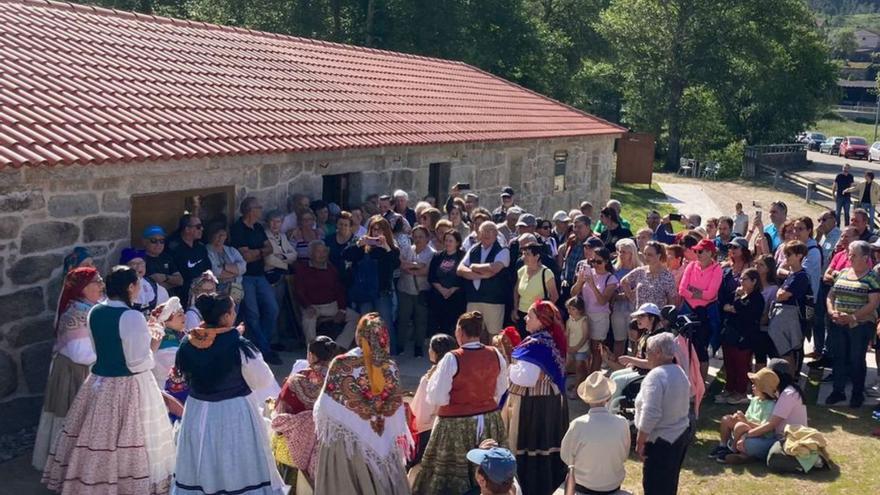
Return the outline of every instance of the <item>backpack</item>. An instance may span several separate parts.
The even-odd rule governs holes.
[[[349,291],[349,301],[355,303],[364,303],[372,301],[378,297],[379,287],[378,261],[368,254],[365,254],[363,258],[352,266],[352,282]]]

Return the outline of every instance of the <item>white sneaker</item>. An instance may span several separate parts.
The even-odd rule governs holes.
[[[865,389],[865,396],[875,398],[880,398],[880,384],[875,384],[874,386]]]

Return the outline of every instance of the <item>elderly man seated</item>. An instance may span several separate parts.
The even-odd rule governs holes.
[[[302,310],[302,329],[308,345],[316,339],[317,321],[321,318],[332,318],[335,323],[345,323],[344,329],[336,339],[338,346],[348,349],[353,343],[358,316],[356,312],[346,307],[346,290],[335,267],[329,263],[329,249],[323,240],[314,240],[309,245],[309,259],[298,261],[295,270],[295,297]]]
[[[590,406],[588,413],[573,420],[570,424],[567,432],[562,441],[560,456],[567,465],[572,466],[576,485],[576,493],[581,494],[608,493],[625,493],[619,491],[626,474],[624,464],[629,454],[630,446],[630,433],[628,421],[623,417],[611,413],[606,406],[616,390],[615,383],[599,371],[595,371],[577,387],[577,392],[580,398]]]

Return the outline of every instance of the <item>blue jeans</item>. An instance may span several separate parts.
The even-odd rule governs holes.
[[[851,198],[836,197],[835,200],[836,205],[835,210],[835,215],[838,226],[848,226],[850,219]],[[844,214],[843,220],[841,220],[841,209]],[[841,221],[846,222],[841,224]]]
[[[360,303],[355,303],[355,309],[359,314],[363,315],[370,312],[378,312],[380,316],[385,323],[389,332],[390,342],[390,352],[397,355],[397,337],[395,329],[392,299],[393,291],[381,291],[375,299],[371,301]]]
[[[860,203],[859,207],[867,211],[869,217],[868,224],[868,230],[873,233],[874,228],[875,206],[873,203]]]
[[[759,460],[765,463],[771,447],[780,439],[774,435],[768,438],[766,437],[750,437],[744,439],[744,446],[745,452],[748,456]]]
[[[246,327],[247,335],[264,355],[271,353],[270,340],[274,332],[279,310],[274,290],[265,277],[266,276],[243,276],[244,297],[242,302],[243,312],[243,317]]]
[[[834,325],[832,336],[834,340],[833,351],[833,374],[834,378],[833,387],[834,392],[844,393],[847,381],[852,381],[852,397],[863,396],[867,370],[865,355],[874,332],[875,326],[871,323],[862,323],[852,328],[838,325]]]
[[[830,287],[820,282],[819,294],[816,300],[814,318],[813,340],[814,350],[817,354],[830,354],[831,342],[830,335],[826,335],[826,331],[830,334],[828,323],[826,302]]]

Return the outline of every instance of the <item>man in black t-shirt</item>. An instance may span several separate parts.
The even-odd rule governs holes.
[[[202,242],[203,226],[200,218],[192,214],[186,214],[181,217],[178,226],[180,240],[171,251],[171,259],[182,277],[182,284],[179,289],[181,302],[186,306],[190,307],[189,294],[191,282],[207,271],[211,271],[211,263],[206,248]]]
[[[835,178],[832,191],[834,193],[836,205],[835,210],[835,215],[838,225],[842,225],[840,213],[844,211],[844,217],[845,225],[849,226],[851,197],[850,194],[845,191],[853,185],[854,179],[850,172],[850,164],[844,164],[841,172]]]
[[[270,341],[275,330],[279,309],[274,290],[265,275],[264,258],[272,253],[273,249],[262,225],[258,221],[262,212],[262,207],[256,197],[247,197],[242,202],[240,207],[241,217],[230,227],[230,245],[238,249],[247,263],[242,279],[244,294],[242,312],[248,336],[260,350],[266,362],[273,364],[281,364],[280,358],[270,347]]]
[[[145,228],[142,235],[145,248],[144,258],[146,267],[146,276],[172,293],[176,294],[176,289],[183,284],[183,278],[178,269],[172,256],[166,250],[166,234],[163,228],[157,225],[150,225]]]

